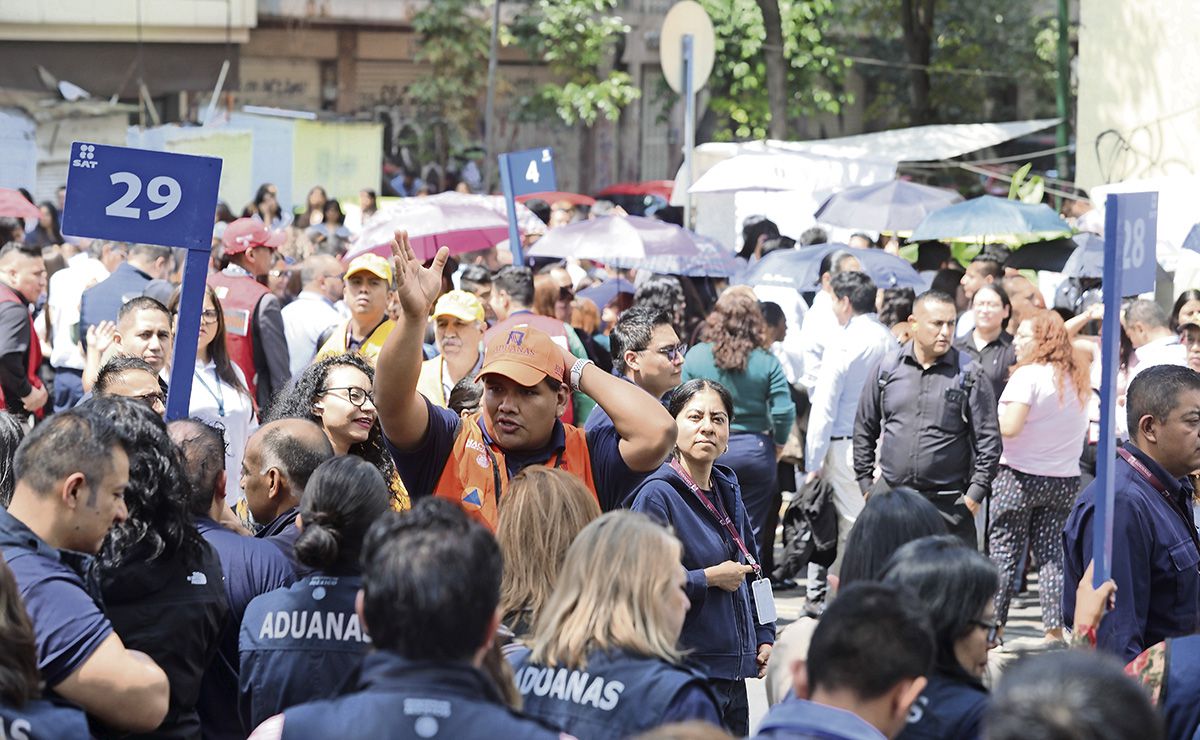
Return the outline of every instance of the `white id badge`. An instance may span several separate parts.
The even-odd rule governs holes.
[[[763,577],[753,581],[751,587],[755,601],[757,621],[761,625],[767,625],[775,622],[777,618],[776,608],[770,581]]]

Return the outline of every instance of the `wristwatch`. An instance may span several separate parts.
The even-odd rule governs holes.
[[[594,365],[592,360],[584,358],[579,358],[572,366],[570,372],[569,384],[572,391],[578,390],[580,385],[582,372],[587,365]]]

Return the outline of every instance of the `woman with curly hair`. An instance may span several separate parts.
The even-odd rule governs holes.
[[[328,437],[336,455],[355,455],[373,464],[380,472],[392,493],[392,507],[399,511],[410,509],[410,502],[390,455],[384,447],[381,428],[374,404],[374,368],[357,353],[345,353],[325,357],[309,366],[276,397],[265,415],[264,424],[286,418],[303,418],[320,425]]]
[[[990,556],[1001,572],[1001,587],[996,597],[996,620],[1001,626],[1005,623],[1018,563],[1029,546],[1039,565],[1039,583],[1044,631],[1048,641],[1062,641],[1063,555],[1059,539],[1079,489],[1079,453],[1088,427],[1087,406],[1091,391],[1088,366],[1078,360],[1060,315],[1043,309],[1021,321],[1014,340],[1018,361],[999,401],[999,425],[1004,443],[999,472],[994,483],[991,507]]]
[[[93,411],[111,423],[129,457],[129,484],[123,494],[129,517],[111,529],[98,552],[98,576],[107,616],[126,647],[146,653],[165,671],[171,683],[168,715],[154,733],[155,737],[198,737],[200,721],[196,709],[203,674],[216,653],[229,608],[220,562],[213,548],[201,537],[190,519],[188,478],[178,450],[168,437],[163,419],[142,402],[106,395],[87,401]],[[96,732],[98,737],[117,736],[116,732]]]
[[[682,373],[682,383],[697,378],[715,381],[730,390],[734,404],[728,447],[717,462],[733,469],[740,484],[745,505],[760,548],[765,548],[773,539],[766,530],[767,517],[776,488],[777,457],[789,435],[796,413],[782,365],[768,349],[767,327],[756,297],[749,289],[732,288],[723,293],[701,328],[701,342],[687,352]]]

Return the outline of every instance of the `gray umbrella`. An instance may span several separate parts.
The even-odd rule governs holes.
[[[814,214],[819,222],[841,227],[881,232],[894,232],[911,231],[930,213],[963,200],[962,196],[951,190],[923,185],[903,180],[891,180],[870,185],[849,188],[830,196]]]

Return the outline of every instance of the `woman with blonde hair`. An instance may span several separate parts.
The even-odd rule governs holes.
[[[1005,624],[1018,562],[1029,547],[1039,565],[1039,588],[1046,641],[1063,641],[1061,600],[1063,584],[1063,555],[1059,539],[1079,490],[1079,455],[1088,426],[1087,404],[1091,393],[1089,370],[1074,351],[1062,318],[1053,311],[1039,310],[1020,321],[1014,340],[1018,361],[999,401],[999,425],[1004,447],[994,485],[991,505],[990,556],[1001,572],[1001,587],[996,596],[996,622]]]
[[[501,501],[496,536],[505,561],[499,606],[503,624],[518,640],[526,637],[551,594],[564,558],[576,535],[601,513],[595,497],[578,478],[564,471],[543,466],[529,466],[513,477],[508,491]]]
[[[628,737],[665,723],[698,720],[719,724],[720,715],[704,676],[684,667],[677,643],[691,602],[685,590],[686,576],[680,562],[683,547],[673,535],[642,513],[613,510],[584,527],[568,551],[556,588],[537,620],[529,648],[514,655],[515,679],[525,712],[582,739]]]

